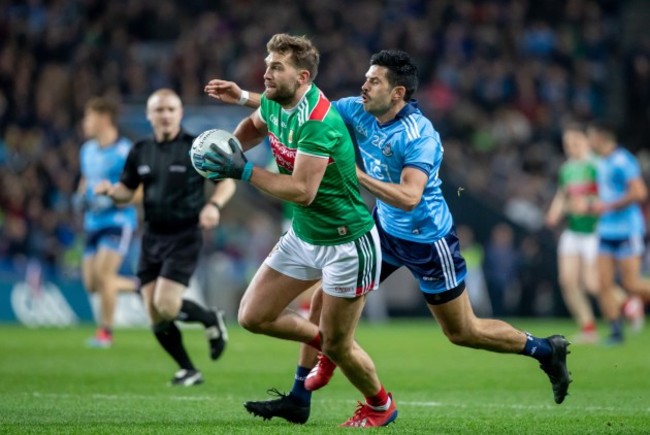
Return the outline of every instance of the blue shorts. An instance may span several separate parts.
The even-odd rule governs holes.
[[[101,229],[96,231],[88,232],[86,236],[86,245],[84,251],[84,256],[94,255],[101,249],[107,249],[118,252],[122,257],[126,255],[130,246],[133,235],[133,228],[127,225],[120,227],[110,227]]]
[[[611,256],[618,259],[641,256],[645,250],[643,236],[641,235],[633,235],[628,238],[620,239],[616,239],[600,238],[599,241],[598,251],[599,255],[604,255]]]
[[[464,281],[467,272],[465,261],[461,254],[458,238],[454,227],[443,237],[431,243],[420,243],[409,241],[395,237],[386,233],[375,216],[376,223],[380,238],[383,262],[382,268],[389,274],[401,266],[407,267],[418,281],[422,292],[429,294],[436,294],[458,288]],[[387,277],[382,269],[382,279]]]

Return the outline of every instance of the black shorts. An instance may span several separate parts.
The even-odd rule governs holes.
[[[138,277],[142,285],[152,282],[160,276],[187,286],[196,268],[203,241],[201,230],[197,227],[192,227],[172,234],[162,234],[145,231],[142,241],[142,249],[138,267]]]

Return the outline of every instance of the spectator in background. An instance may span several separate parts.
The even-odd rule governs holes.
[[[92,347],[109,348],[113,342],[113,323],[118,291],[134,292],[137,287],[136,281],[120,275],[118,272],[131,244],[132,237],[137,227],[137,210],[133,204],[115,205],[109,196],[94,194],[94,188],[106,179],[115,184],[119,180],[128,154],[132,146],[132,142],[128,138],[120,137],[117,126],[118,107],[112,100],[99,97],[88,100],[83,120],[83,131],[87,140],[81,147],[80,153],[81,169],[81,178],[74,199],[75,209],[84,215],[84,228],[86,239],[82,267],[82,277],[86,291],[99,295],[99,326],[95,335],[88,343]],[[134,199],[139,200],[139,194]]]

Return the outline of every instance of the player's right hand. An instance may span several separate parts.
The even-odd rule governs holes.
[[[209,81],[207,85],[204,88],[204,92],[210,97],[227,104],[238,104],[241,96],[242,90],[235,82],[218,79],[214,79]]]

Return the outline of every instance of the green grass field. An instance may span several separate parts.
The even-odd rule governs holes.
[[[218,362],[210,362],[201,329],[185,329],[185,344],[207,380],[204,385],[188,388],[166,386],[176,368],[147,330],[117,330],[115,347],[105,350],[84,348],[84,340],[94,332],[91,327],[31,330],[14,326],[0,326],[0,434],[32,433],[263,434],[318,434],[345,431],[336,427],[351,415],[360,396],[338,371],[330,386],[313,395],[311,419],[304,426],[293,425],[282,420],[263,421],[248,414],[241,405],[246,400],[266,398],[266,388],[273,387],[288,391],[293,379],[297,345],[247,332],[231,324],[229,348]],[[564,405],[554,404],[550,384],[535,360],[523,356],[494,354],[450,345],[432,320],[394,321],[385,325],[361,325],[357,339],[372,354],[387,390],[392,391],[400,412],[396,422],[380,431],[403,434],[489,433],[572,434],[603,433],[650,433],[650,331],[628,336],[626,344],[615,348],[572,344],[569,365],[574,381]],[[516,326],[544,336],[556,332],[570,334],[575,330],[569,321],[537,322],[514,320]]]

